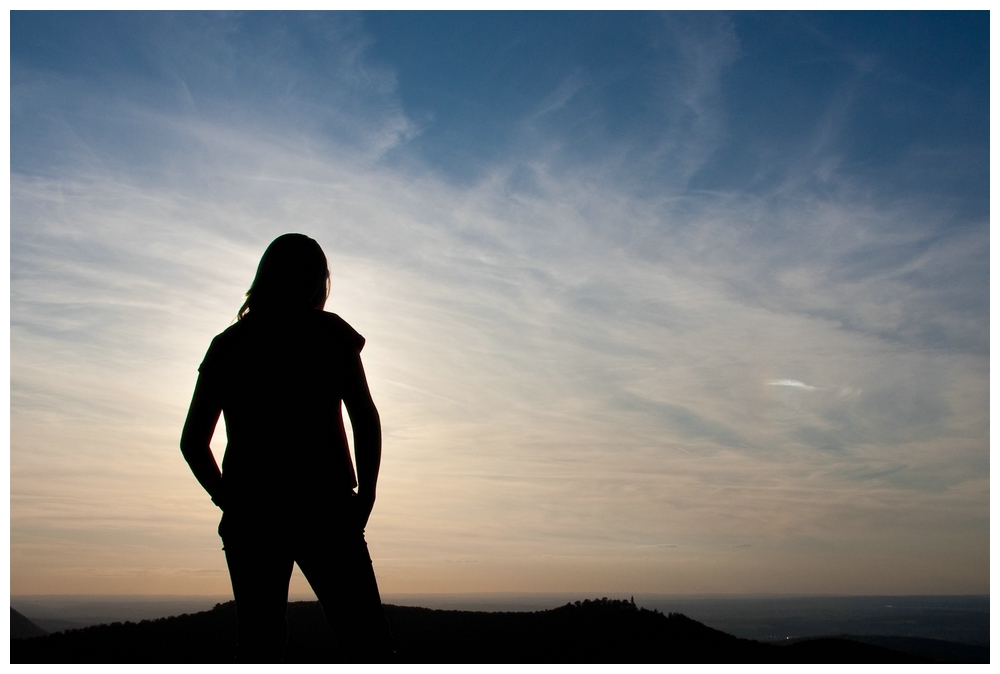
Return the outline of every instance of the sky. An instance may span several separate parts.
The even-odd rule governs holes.
[[[368,339],[362,356],[385,432],[379,497],[366,534],[383,594],[489,592],[890,594],[989,593],[989,13],[573,13],[196,13],[12,12],[10,22],[10,590],[12,594],[227,594],[231,589],[216,528],[219,514],[182,459],[177,443],[200,363],[211,339],[233,322],[266,244],[284,232],[302,232],[320,241],[330,262],[332,285],[328,306]],[[212,446],[220,460],[226,439],[221,423]],[[292,594],[309,590],[296,574]]]

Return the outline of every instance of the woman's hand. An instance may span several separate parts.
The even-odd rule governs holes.
[[[227,508],[228,502],[226,484],[224,480],[220,480],[217,487],[215,489],[214,493],[210,494],[212,500],[215,505],[225,512]]]
[[[354,515],[361,529],[364,530],[373,508],[375,500],[375,494],[372,492],[359,492],[353,496],[351,501],[354,507]]]

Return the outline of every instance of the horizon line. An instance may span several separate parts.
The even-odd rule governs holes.
[[[976,593],[835,593],[751,593],[700,592],[686,593],[638,592],[627,591],[623,592],[600,591],[596,592],[528,592],[522,591],[494,592],[403,592],[383,593],[383,599],[394,597],[541,597],[566,597],[583,595],[583,598],[610,598],[622,595],[649,597],[676,597],[701,598],[716,597],[739,598],[837,598],[888,597],[990,597],[990,592]],[[87,594],[81,593],[41,594],[11,594],[10,599],[99,599],[112,600],[116,599],[181,600],[216,599],[233,600],[232,594]],[[289,601],[305,601],[316,600],[314,595],[303,593],[289,594]]]

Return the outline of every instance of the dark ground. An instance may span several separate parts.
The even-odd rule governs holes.
[[[975,647],[935,640],[882,637],[832,637],[799,640],[782,646],[737,638],[675,613],[667,614],[643,609],[628,601],[601,600],[571,603],[553,610],[530,612],[489,612],[437,610],[389,605],[384,607],[394,635],[399,662],[421,663],[856,663],[989,662],[988,647]],[[236,638],[236,615],[234,602],[223,603],[208,611],[149,621],[118,623],[11,641],[11,663],[213,663],[232,662]],[[289,637],[286,662],[317,663],[341,661],[336,643],[317,602],[291,602],[288,609]]]

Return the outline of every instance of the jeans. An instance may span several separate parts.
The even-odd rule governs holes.
[[[238,622],[237,662],[280,662],[287,639],[286,613],[289,583],[294,563],[298,564],[320,602],[347,662],[385,662],[394,660],[394,652],[363,530],[356,522],[350,500],[344,499],[327,507],[306,509],[297,513],[251,512],[237,508],[227,510],[219,526],[236,602]]]

